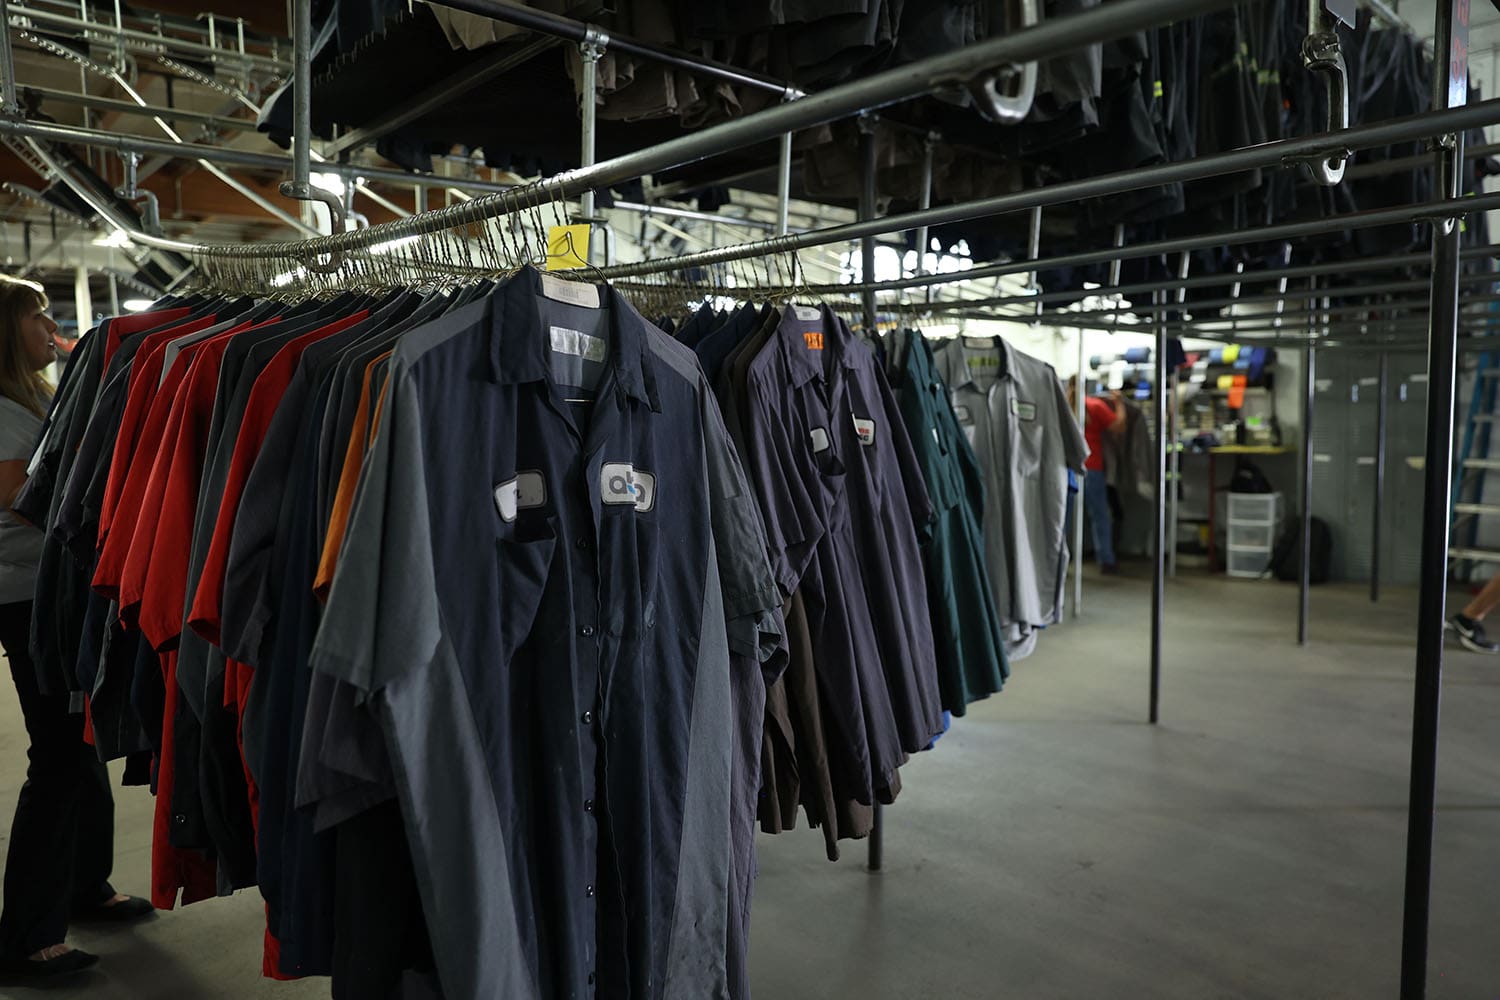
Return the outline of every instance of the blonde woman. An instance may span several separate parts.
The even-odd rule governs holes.
[[[83,716],[70,712],[69,696],[42,693],[28,650],[36,567],[42,544],[42,532],[19,521],[10,510],[27,478],[26,469],[53,391],[41,373],[54,361],[56,324],[47,314],[48,301],[40,285],[0,276],[0,640],[10,667],[30,743],[28,769],[9,834],[0,917],[0,980],[43,979],[80,972],[98,959],[65,943],[68,922],[74,918],[131,920],[151,913],[150,902],[117,894],[108,882],[113,858],[113,805],[107,770],[82,737]]]

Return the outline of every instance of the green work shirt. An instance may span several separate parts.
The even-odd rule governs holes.
[[[982,518],[984,507],[983,476],[973,451],[954,414],[949,394],[925,337],[914,331],[898,332],[899,360],[892,367],[892,385],[897,391],[900,410],[937,517],[923,552],[933,637],[935,641],[942,708],[962,717],[968,704],[1000,690],[1009,672],[1002,628],[986,570]]]

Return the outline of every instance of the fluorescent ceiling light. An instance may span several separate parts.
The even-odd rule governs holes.
[[[108,233],[97,237],[92,241],[95,246],[122,248],[131,246],[131,240],[123,229],[113,229]]]
[[[148,310],[154,304],[154,300],[143,298],[131,298],[124,300],[121,304],[123,309],[130,312],[140,312]]]

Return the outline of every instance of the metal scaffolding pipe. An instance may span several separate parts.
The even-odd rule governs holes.
[[[1148,720],[1153,725],[1158,724],[1164,634],[1166,570],[1166,515],[1168,416],[1166,389],[1167,374],[1166,351],[1168,336],[1164,319],[1158,317],[1154,353],[1153,402],[1156,427],[1153,511],[1153,578],[1150,633],[1150,675]],[[1161,292],[1153,293],[1153,300],[1165,295]]]
[[[203,252],[222,257],[293,257],[356,249],[406,236],[439,232],[513,212],[538,200],[556,200],[702,159],[715,154],[916,97],[966,80],[1000,63],[1025,63],[1117,37],[1150,26],[1231,6],[1228,0],[1122,0],[888,70],[730,122],[693,132],[652,147],[550,178],[520,192],[493,195],[410,219],[300,243],[270,243],[255,247],[215,246]],[[827,236],[803,235],[779,238],[778,242],[807,241],[807,247],[858,238],[841,233]],[[703,264],[790,251],[795,246],[761,246],[748,253],[728,254]],[[881,233],[885,221],[869,221],[870,235]],[[1429,132],[1448,124],[1417,125],[1418,132]],[[890,230],[911,228],[911,223]]]
[[[255,132],[257,125],[253,120],[236,118],[204,112],[191,111],[177,108],[148,105],[45,87],[28,85],[23,88],[28,94],[35,94],[46,100],[89,109],[126,115],[147,117],[205,125],[211,127]]]
[[[815,231],[792,238],[732,246],[681,257],[679,267],[703,266],[772,253],[787,252],[831,242],[853,241],[871,233],[880,234],[989,217],[1146,188],[1276,166],[1336,150],[1361,149],[1500,122],[1500,99],[1443,111],[1425,113],[1352,128],[1341,132],[1275,141],[1173,163],[1125,171],[911,213]],[[716,128],[723,129],[752,124],[755,118],[805,108],[844,89],[871,83],[879,77],[871,78]],[[643,263],[607,269],[606,276],[612,278],[652,273],[659,268]],[[1223,245],[1222,233],[1209,243],[1160,241],[1178,250]],[[928,280],[912,278],[886,283],[882,290],[917,287]],[[565,194],[576,183],[563,173],[543,186],[558,184]],[[1303,235],[1298,226],[1316,226],[1315,222],[1262,229],[1284,228],[1288,236]],[[761,136],[731,138],[726,134],[723,140],[740,146]],[[619,164],[637,157],[651,157],[650,150],[613,160]],[[1054,26],[1079,20],[1082,14],[1047,23]],[[1120,5],[1100,7],[1094,10],[1121,10]],[[662,151],[685,138],[658,147]],[[1024,261],[1018,271],[1030,270]]]
[[[1446,622],[1446,587],[1451,508],[1452,458],[1459,307],[1460,230],[1455,217],[1433,223],[1430,321],[1421,559],[1401,960],[1400,993],[1402,1000],[1422,1000],[1426,995],[1441,684]],[[1437,5],[1432,91],[1435,110],[1467,101],[1468,0],[1440,0]],[[1456,198],[1462,191],[1464,132],[1456,128],[1438,142],[1433,173],[1436,197]]]
[[[8,14],[10,18],[25,19],[38,23],[70,28],[94,35],[116,35],[135,50],[154,54],[170,51],[213,57],[226,55],[222,49],[176,37],[113,26],[31,7],[10,5]],[[281,74],[291,67],[286,61],[255,53],[236,53],[233,57],[235,61],[244,61]]]

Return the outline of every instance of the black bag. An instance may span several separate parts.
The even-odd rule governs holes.
[[[1252,494],[1266,494],[1274,492],[1269,480],[1259,466],[1242,458],[1237,461],[1235,470],[1228,487],[1230,492]]]
[[[1301,529],[1300,520],[1290,519],[1284,522],[1275,544],[1267,571],[1281,581],[1295,582],[1300,580],[1301,560]],[[1331,575],[1332,538],[1328,523],[1317,517],[1312,517],[1310,523],[1310,583],[1317,584],[1328,582]]]

